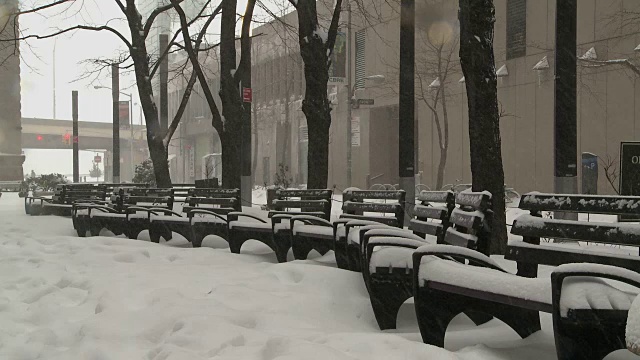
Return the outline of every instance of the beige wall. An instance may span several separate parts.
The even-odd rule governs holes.
[[[496,68],[506,64],[509,75],[499,79],[498,89],[501,112],[501,133],[506,182],[520,192],[553,190],[553,124],[555,0],[532,0],[527,2],[527,56],[506,61],[506,0],[496,0],[495,48]],[[579,67],[578,108],[578,152],[592,152],[600,156],[617,158],[620,141],[640,140],[640,90],[636,74],[620,66],[611,65],[594,69]],[[397,8],[386,0],[368,0],[377,6],[366,7],[367,11],[376,11],[366,20],[354,10],[352,37],[359,29],[367,29],[365,76],[383,74],[387,79],[381,86],[367,83],[365,89],[357,91],[357,98],[375,98],[375,105],[354,110],[352,116],[360,118],[361,146],[353,148],[353,185],[364,188],[373,161],[381,161],[371,157],[370,129],[377,110],[397,104],[397,68],[399,49],[399,22]],[[578,55],[582,54],[592,47],[596,48],[599,60],[628,58],[633,62],[640,60],[633,50],[640,42],[640,23],[620,29],[613,20],[624,10],[640,11],[640,1],[604,0],[580,0],[578,4]],[[457,82],[462,76],[459,69],[450,75],[446,84],[450,139],[444,183],[470,183],[467,99],[465,84]],[[333,108],[330,142],[329,186],[346,187],[347,107],[347,87],[330,88],[329,93],[338,90],[338,101]],[[253,116],[257,123],[258,152],[255,179],[256,184],[263,184],[263,158],[268,156],[271,183],[277,170],[276,153],[276,115],[269,115],[268,109],[273,107],[275,100],[253,96],[258,110]],[[416,101],[418,147],[418,170],[422,172],[422,182],[434,187],[440,152],[431,113],[423,103]],[[417,39],[437,21],[446,21],[453,30],[457,28],[457,1],[429,0],[417,4],[416,19],[418,30]],[[274,26],[265,25],[253,30],[267,33],[254,39],[254,66],[284,55],[268,47],[276,35]],[[291,175],[294,179],[301,170],[298,166],[298,128],[305,118],[299,110],[291,110]],[[205,125],[189,125],[188,137],[205,131],[214,134],[208,120]],[[546,55],[551,68],[544,71],[535,71],[531,68]],[[599,193],[611,193],[601,170],[599,182]],[[431,56],[418,41],[416,58]],[[254,77],[254,95],[265,85]],[[297,48],[297,38],[288,38],[292,52]],[[294,13],[285,18],[294,26],[297,19]],[[287,70],[282,76],[295,76]],[[373,15],[382,21],[371,21]],[[453,57],[458,61],[456,48]],[[355,57],[351,56],[353,69]]]

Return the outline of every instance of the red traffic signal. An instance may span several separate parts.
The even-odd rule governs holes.
[[[37,135],[36,139],[38,140],[36,141],[42,141],[43,140],[43,136],[41,135]]]

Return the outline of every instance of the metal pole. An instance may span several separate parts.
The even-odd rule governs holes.
[[[556,74],[554,82],[554,95],[555,99],[554,114],[554,125],[555,145],[554,159],[555,193],[577,193],[577,117],[576,46],[577,27],[576,23],[577,11],[577,0],[557,1],[556,20]],[[574,218],[577,219],[577,213]]]
[[[53,118],[55,121],[56,117],[56,56],[57,36],[54,40],[53,55]]]
[[[112,72],[112,110],[113,130],[112,173],[112,183],[120,183],[120,145],[119,122],[119,70],[118,65],[114,64],[111,66]]]
[[[78,117],[78,91],[72,91],[72,104],[73,134],[73,182],[78,184],[79,180],[79,150]]]
[[[130,99],[129,102],[129,119],[130,137],[129,146],[131,175],[131,179],[132,181],[134,176],[135,170],[133,156],[133,137],[134,133],[133,128],[133,120],[132,116],[133,112],[132,106],[133,108],[132,95],[128,95]]]
[[[352,91],[352,29],[351,31],[352,24],[352,17],[351,4],[350,0],[347,0],[348,23],[347,24],[347,46],[348,50],[347,71],[347,94],[348,98],[347,103],[347,187],[352,187],[352,102],[351,104],[353,96]]]
[[[415,0],[401,0],[400,21],[400,46],[399,123],[399,166],[400,186],[406,193],[405,214],[405,225],[409,222],[413,209],[411,205],[415,202],[414,131],[415,102],[414,95],[415,35]]]

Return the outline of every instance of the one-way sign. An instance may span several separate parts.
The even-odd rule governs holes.
[[[357,104],[360,105],[374,105],[374,99],[357,99]]]

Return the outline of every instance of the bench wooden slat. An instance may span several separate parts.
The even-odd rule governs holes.
[[[369,216],[365,215],[347,214],[343,214],[339,217],[349,219],[365,220],[379,222],[379,223],[397,227],[400,225],[398,219],[394,217]]]
[[[414,213],[415,217],[420,218],[425,218],[443,220],[447,219],[448,215],[448,211],[446,208],[429,206],[419,205],[414,206]]]
[[[225,207],[214,208],[210,207],[190,206],[186,205],[188,206],[183,206],[182,210],[185,214],[193,210],[205,210],[213,212],[221,215],[225,215],[231,212],[239,211],[235,208]]]
[[[273,210],[268,213],[268,217],[270,218],[274,216],[275,215],[307,215],[312,216],[323,217],[327,214],[326,213],[322,211],[291,211],[277,210]]]
[[[481,213],[469,212],[465,212],[457,209],[452,212],[450,219],[450,223],[469,229],[476,230],[480,229],[483,225],[484,215]]]
[[[277,209],[282,208],[309,208],[322,209],[330,203],[326,200],[284,200],[276,199],[272,201],[273,207]]]
[[[448,228],[444,238],[444,242],[448,244],[463,247],[470,248],[474,248],[478,240],[478,237],[474,235],[462,233],[452,228]]]
[[[403,201],[405,197],[405,193],[404,190],[393,191],[389,190],[359,190],[355,191],[345,191],[343,194],[343,201],[361,201],[369,199],[394,200]]]
[[[505,259],[528,264],[539,264],[553,266],[557,266],[570,263],[583,263],[585,262],[616,266],[635,271],[640,271],[640,257],[619,255],[608,253],[582,252],[561,247],[554,247],[546,245],[533,245],[521,244],[521,246],[512,243],[507,248]]]
[[[208,197],[187,197],[185,202],[190,204],[192,206],[196,204],[211,205],[221,205],[232,206],[238,204],[238,199],[232,197],[228,198]]]
[[[439,237],[443,234],[443,224],[434,222],[423,221],[415,219],[411,219],[410,222],[410,229],[415,232],[434,236]]]
[[[427,281],[426,284],[429,287],[434,289],[478,299],[510,305],[518,307],[542,312],[551,313],[553,309],[551,304],[509,296],[508,295],[492,293],[487,291],[477,290],[458,286],[450,284],[432,281]]]
[[[282,198],[289,197],[312,198],[323,198],[330,199],[332,195],[332,190],[326,189],[317,189],[295,190],[285,190],[281,189],[276,191],[276,197]]]
[[[359,211],[366,212],[389,213],[395,213],[402,210],[401,204],[397,203],[382,204],[380,203],[364,203],[348,201],[343,204],[343,211],[348,212],[352,212]]]
[[[484,212],[488,209],[490,205],[491,195],[486,192],[460,192],[456,197],[456,204],[466,207],[471,207],[476,210]]]
[[[236,197],[240,196],[240,189],[233,189],[211,188],[194,188],[189,190],[190,196],[199,197],[213,197],[217,198],[226,197]]]
[[[640,246],[640,225],[623,224],[615,223],[593,223],[556,219],[548,219],[535,217],[528,215],[523,215],[514,221],[511,232],[512,234],[516,235],[532,237],[563,239],[567,239],[592,242],[609,243],[623,245]]]
[[[628,215],[640,215],[640,197],[634,196],[612,196],[590,195],[556,194],[528,193],[522,196],[519,205],[520,209],[536,212],[545,211],[558,211],[609,214]]]
[[[422,202],[427,202],[448,203],[453,203],[455,200],[455,194],[451,191],[422,191],[418,196],[418,200]]]

